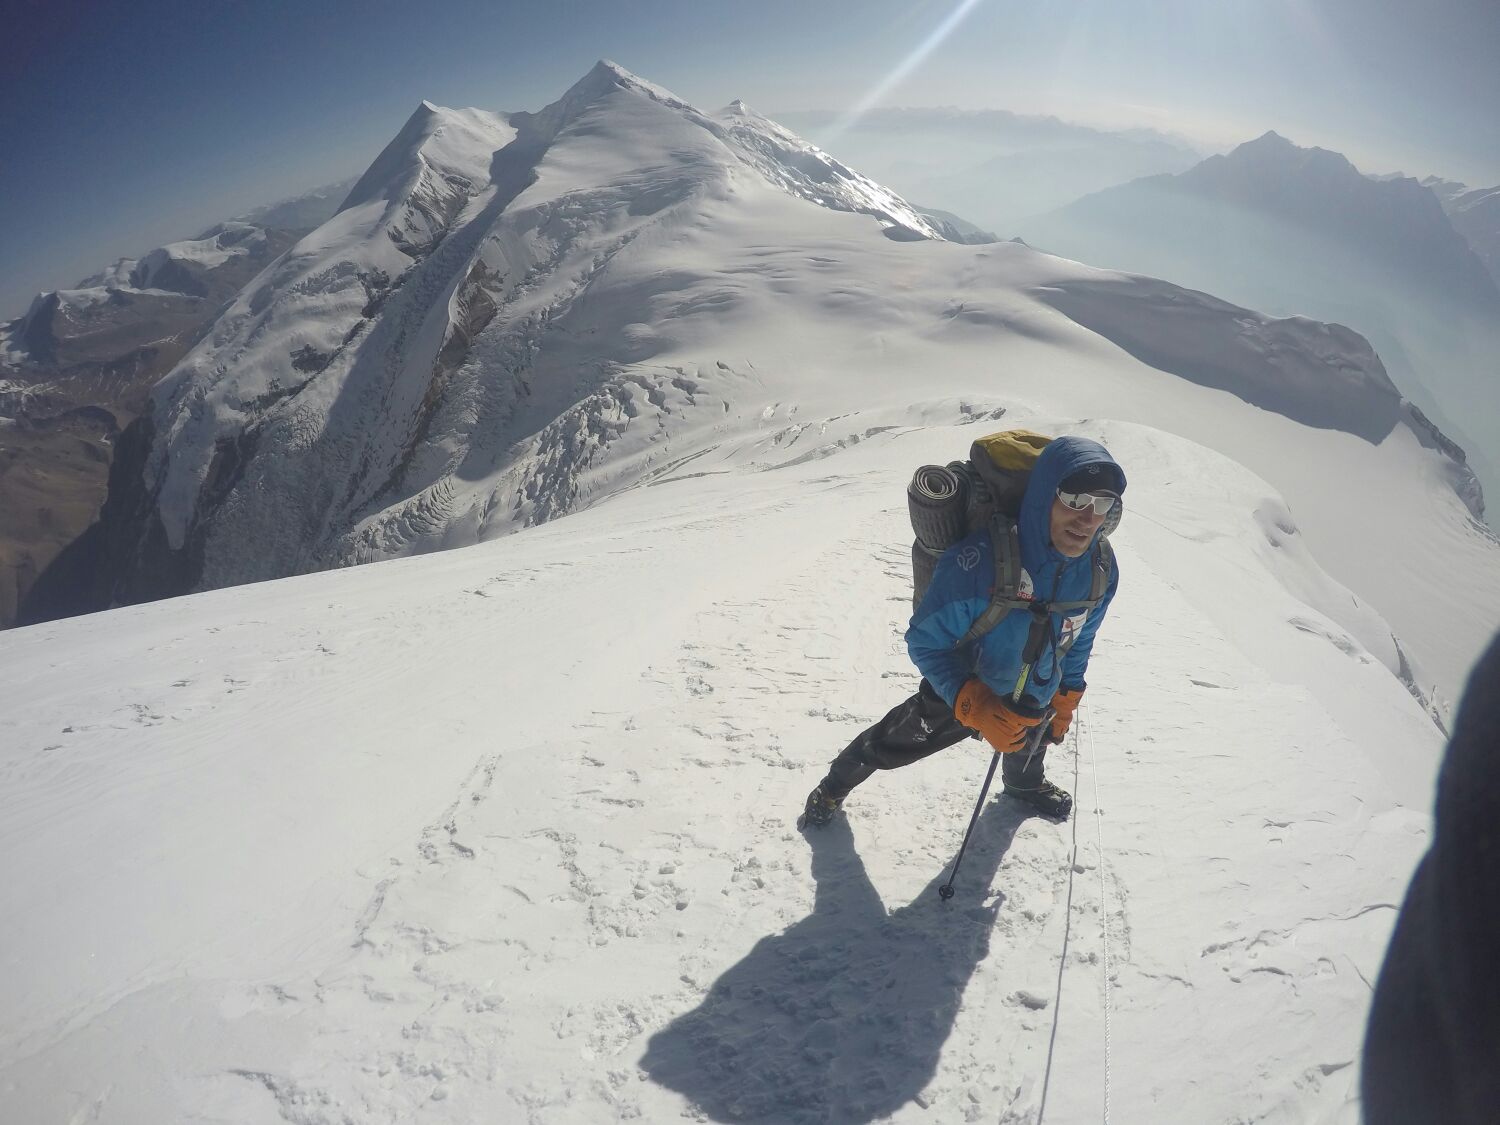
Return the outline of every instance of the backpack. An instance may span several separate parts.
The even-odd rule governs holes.
[[[957,646],[969,645],[994,628],[1013,608],[1044,614],[1053,611],[1093,610],[1100,603],[1114,575],[1114,554],[1107,537],[1120,524],[1122,504],[1114,504],[1091,550],[1093,565],[1091,596],[1085,601],[1046,603],[1020,596],[1021,556],[1017,527],[1022,499],[1038,456],[1051,438],[1024,429],[994,433],[972,443],[968,460],[951,462],[947,466],[925,465],[917,469],[907,490],[909,512],[915,537],[912,549],[914,587],[913,610],[919,605],[930,583],[939,558],[950,546],[983,527],[990,531],[996,570],[990,603]]]

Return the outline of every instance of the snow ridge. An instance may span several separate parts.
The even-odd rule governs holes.
[[[922,214],[900,197],[846,166],[778,124],[750,109],[742,100],[735,100],[716,117],[725,128],[729,139],[742,149],[746,158],[768,178],[789,193],[837,210],[848,210],[874,216],[885,224],[887,236],[900,240],[939,239],[943,236]]]

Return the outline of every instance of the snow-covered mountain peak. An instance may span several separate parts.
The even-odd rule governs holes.
[[[97,287],[129,287],[131,275],[140,259],[122,257],[103,269],[81,280],[71,288],[78,289]]]
[[[692,109],[689,105],[670,91],[636,74],[611,60],[601,59],[568,93],[577,96],[585,96],[584,92],[591,89],[602,92],[614,87],[629,89],[646,95],[663,104],[682,109]]]
[[[792,131],[759,113],[741,98],[735,98],[715,116],[722,121],[741,121],[752,122],[762,127],[786,136],[797,136]]]
[[[712,116],[615,63],[603,59],[557,101],[535,113],[513,113],[507,121],[533,149],[549,146],[565,133],[611,137],[637,160],[650,150],[659,164],[675,163],[696,168],[689,176],[717,178],[708,165],[732,168],[747,163],[781,191],[828,208],[872,215],[897,239],[941,239],[942,235],[905,200],[846,166],[777,123],[754,111],[740,99]],[[683,124],[705,131],[707,137],[678,132]],[[724,148],[703,147],[710,136]],[[532,160],[536,154],[528,151],[517,159]]]
[[[638,96],[685,115],[701,125],[705,120],[704,115],[665,89],[637,76],[621,66],[608,60],[601,60],[556,101],[534,113],[520,112],[509,115],[510,123],[533,143],[549,143],[578,119],[604,102],[623,93]]]
[[[190,268],[211,269],[220,266],[233,257],[249,255],[261,247],[268,237],[263,228],[247,223],[230,221],[215,226],[196,239],[179,241],[152,250],[137,263],[130,274],[130,286],[143,290],[158,288],[187,293],[199,293],[201,289]]]
[[[513,131],[502,115],[477,109],[449,109],[424,100],[351,190],[341,209],[345,210],[376,199],[396,200],[412,191],[427,168],[440,180],[461,180],[475,186],[487,178],[489,161],[496,149],[513,138]]]

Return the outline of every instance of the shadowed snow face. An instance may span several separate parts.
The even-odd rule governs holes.
[[[1072,509],[1054,496],[1051,507],[1049,522],[1049,534],[1052,546],[1067,558],[1079,558],[1089,547],[1106,517],[1095,512],[1092,506],[1080,511]]]

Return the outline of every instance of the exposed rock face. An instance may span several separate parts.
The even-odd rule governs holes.
[[[153,432],[150,414],[142,414],[120,435],[108,473],[109,485],[103,507],[85,531],[65,545],[26,591],[15,624],[25,625],[126,604],[159,599],[182,592],[190,581],[196,556],[194,550],[165,550],[159,524],[153,525],[151,511],[143,505],[140,489],[134,487],[151,444]],[[138,551],[150,566],[126,570],[108,564],[127,551]]]
[[[228,299],[307,231],[232,221],[213,227],[198,238],[157,248],[138,260],[125,259],[70,289],[40,294],[24,316],[0,328],[0,602],[0,628],[15,623],[20,601],[59,552],[86,529],[99,513],[116,438],[146,407],[151,387],[187,353]],[[334,206],[322,196],[298,210],[282,204],[285,214],[326,218]]]

